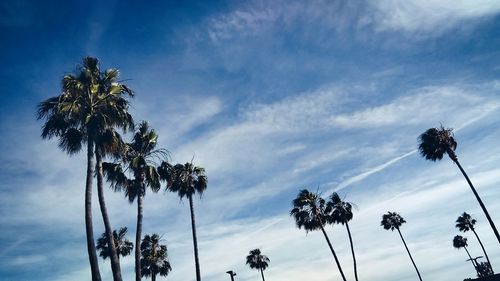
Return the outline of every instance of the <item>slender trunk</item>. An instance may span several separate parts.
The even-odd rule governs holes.
[[[495,225],[486,208],[480,197],[468,176],[460,164],[455,154],[453,152],[453,156],[450,156],[450,157],[458,167],[463,175],[467,181],[470,187],[476,198],[484,213],[499,243],[500,243],[500,235]]]
[[[262,281],[266,281],[265,280],[263,272],[263,269],[260,269],[262,280]]]
[[[113,281],[122,281],[120,265],[116,248],[114,241],[111,224],[109,218],[104,197],[103,178],[102,155],[99,149],[96,149],[95,156],[96,154],[97,170],[97,184],[98,196],[100,208],[104,223],[105,229],[105,233],[108,241],[108,245],[110,250],[110,260],[113,277]]]
[[[486,259],[490,266],[490,268],[492,271],[493,273],[492,265],[486,252],[481,240],[480,239],[476,232],[474,228],[471,228],[471,229],[476,237],[482,249]]]
[[[95,145],[89,137],[87,144],[87,173],[86,177],[85,200],[85,222],[86,228],[87,248],[89,257],[89,261],[91,269],[92,281],[101,281],[101,279],[97,257],[96,250],[93,233],[92,214],[92,184],[94,168],[94,154],[93,150]]]
[[[475,264],[473,259],[472,258],[472,257],[469,252],[466,246],[464,246],[464,248],[466,252],[469,257],[470,260],[473,265],[474,269],[475,269],[476,273],[478,273],[477,271],[476,264]]]
[[[355,280],[358,281],[357,268],[357,264],[356,260],[355,255],[353,244],[353,243],[350,230],[347,221],[346,223],[346,228],[347,230],[350,243],[353,260],[354,270]]]
[[[140,281],[141,279],[141,268],[140,264],[141,250],[141,245],[140,247],[141,241],[142,230],[143,208],[143,196],[142,192],[139,192],[137,198],[137,220],[135,248],[135,265],[136,281]]]
[[[321,225],[321,229],[324,236],[327,242],[332,254],[334,258],[341,275],[343,280],[346,281],[346,279],[342,269],[339,261],[336,254],[328,237],[326,233],[322,224]]]
[[[155,281],[156,281],[156,273],[153,273],[152,275],[152,279],[150,280]]]
[[[420,281],[422,281],[422,279],[418,269],[414,261],[408,248],[399,228],[397,228],[399,234],[403,242],[409,256],[413,265],[414,266]]]
[[[189,199],[191,218],[192,230],[193,242],[195,259],[196,279],[197,281],[201,281],[200,267],[199,262],[198,251],[197,240],[195,222],[195,218],[193,202],[192,195],[188,195]]]

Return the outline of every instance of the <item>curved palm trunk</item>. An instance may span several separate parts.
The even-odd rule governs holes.
[[[343,280],[346,281],[346,279],[342,269],[340,263],[336,254],[328,237],[328,236],[325,231],[323,225],[321,225],[321,229],[324,236],[326,240],[334,258],[341,275]]]
[[[355,255],[353,244],[353,243],[350,230],[347,221],[346,224],[346,228],[347,230],[350,243],[353,260],[354,270],[355,280],[358,281],[357,269],[357,265]]]
[[[99,204],[105,227],[105,233],[109,243],[111,267],[114,281],[122,281],[120,265],[116,248],[114,241],[111,224],[108,215],[104,197],[103,179],[102,156],[100,151],[97,148],[95,154],[96,155],[97,169],[97,184]]]
[[[136,281],[141,281],[141,268],[140,264],[141,250],[140,243],[141,245],[142,226],[143,212],[143,197],[142,192],[139,192],[139,193],[137,197],[137,220],[135,248],[135,265]]]
[[[85,222],[86,228],[87,248],[89,257],[89,261],[91,269],[92,281],[101,281],[101,279],[97,257],[96,250],[93,233],[92,214],[92,183],[94,168],[93,160],[94,156],[93,147],[94,149],[94,143],[89,139],[87,143],[87,173],[86,177],[85,200]]]
[[[263,272],[263,269],[260,269],[262,280],[262,281],[266,281],[265,280]]]
[[[403,242],[409,256],[412,262],[413,266],[414,266],[420,281],[422,281],[422,279],[418,269],[414,261],[408,248],[399,228],[397,228],[399,234]]]
[[[490,268],[493,272],[492,265],[486,252],[481,240],[480,239],[476,232],[474,228],[471,228],[471,229],[476,237],[482,249],[488,263],[489,263],[490,267]]]
[[[458,160],[458,159],[454,153],[452,154],[448,153],[453,161],[458,167],[463,175],[467,181],[479,204],[481,207],[489,223],[491,228],[492,228],[497,239],[500,244],[500,235],[495,225],[486,208],[480,197],[468,176],[460,164]]]
[[[466,246],[464,246],[464,248],[466,252],[469,257],[470,260],[473,265],[474,268],[477,274],[477,269],[473,259],[472,258],[472,257],[469,252]]]
[[[195,218],[193,202],[192,195],[188,195],[189,199],[191,218],[192,230],[193,242],[195,259],[196,279],[197,281],[201,281],[201,277],[199,260],[198,253],[197,239],[195,223]]]

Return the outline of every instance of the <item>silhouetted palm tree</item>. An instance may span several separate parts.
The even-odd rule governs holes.
[[[456,164],[465,178],[469,185],[484,213],[490,225],[493,230],[498,241],[500,244],[500,235],[495,225],[486,208],[479,195],[465,171],[462,167],[455,152],[457,144],[453,134],[452,129],[445,129],[442,125],[441,128],[430,128],[418,137],[420,141],[419,150],[421,154],[425,159],[433,161],[441,160],[446,152],[452,161]]]
[[[125,236],[127,232],[127,227],[121,227],[118,232],[114,229],[113,234],[114,244],[119,257],[122,256],[124,257],[130,254],[133,248],[133,243],[128,240]],[[99,255],[105,260],[106,258],[110,257],[110,251],[107,237],[104,232],[101,237],[97,241],[97,245],[96,249],[100,251]]]
[[[326,204],[325,200],[317,194],[304,189],[300,191],[296,198],[292,202],[293,208],[289,214],[294,217],[296,224],[299,229],[303,227],[306,231],[306,232],[320,229],[324,236],[334,258],[343,280],[346,281],[346,279],[337,256],[328,237],[324,228],[326,221],[326,216],[325,212]]]
[[[256,269],[260,270],[262,281],[266,281],[265,280],[263,272],[268,266],[270,261],[268,257],[264,255],[262,255],[260,249],[255,249],[250,251],[248,256],[246,258],[246,264],[252,269]]]
[[[170,264],[168,260],[167,249],[166,245],[162,245],[159,243],[161,239],[157,233],[152,235],[146,235],[142,241],[141,246],[141,253],[142,257],[140,261],[141,263],[141,275],[147,277],[151,276],[151,280],[154,281],[156,280],[156,275],[167,276],[172,269]]]
[[[140,246],[141,240],[143,213],[143,199],[148,186],[154,193],[160,190],[160,177],[157,170],[159,166],[158,161],[168,159],[168,152],[164,149],[156,149],[158,136],[153,129],[150,128],[147,122],[143,121],[134,135],[132,142],[125,145],[125,151],[123,152],[122,163],[103,163],[103,169],[107,178],[112,184],[116,191],[124,190],[129,202],[132,203],[137,199],[137,216],[135,260],[136,281],[140,281],[141,277],[140,255],[141,251]],[[133,178],[128,178],[126,173],[132,174]]]
[[[457,218],[456,222],[456,226],[459,230],[460,231],[465,233],[466,232],[470,230],[473,232],[477,239],[483,251],[488,263],[489,264],[492,271],[493,271],[491,264],[491,263],[483,245],[477,233],[476,233],[474,225],[475,225],[477,221],[471,217],[468,213],[464,212],[462,215]]]
[[[389,213],[383,215],[382,219],[381,224],[384,228],[384,229],[393,231],[395,229],[397,230],[401,238],[409,256],[413,265],[414,265],[416,271],[420,281],[422,281],[422,279],[418,269],[413,259],[404,239],[401,233],[400,228],[402,224],[407,222],[397,213],[395,212],[387,212]]]
[[[473,265],[474,268],[477,272],[476,266],[473,259],[469,252],[467,248],[468,246],[467,242],[467,238],[463,237],[459,235],[456,235],[453,239],[453,247],[458,248],[456,249],[464,248],[466,252],[469,257],[469,259]]]
[[[357,281],[358,279],[357,270],[357,266],[353,244],[352,238],[348,222],[353,219],[352,207],[352,203],[348,202],[342,200],[338,194],[335,191],[330,197],[327,203],[327,214],[326,218],[328,223],[332,224],[336,223],[340,224],[345,225],[348,234],[353,260],[355,279]]]
[[[177,164],[173,167],[167,163],[163,162],[160,168],[159,172],[163,180],[167,181],[167,190],[177,193],[181,199],[187,197],[189,201],[190,208],[192,232],[194,252],[195,259],[196,279],[197,281],[201,281],[201,276],[198,252],[195,218],[193,199],[193,195],[197,193],[201,196],[207,187],[207,177],[204,168],[195,166],[191,163],[181,164]]]
[[[71,155],[78,153],[82,148],[83,144],[87,143],[87,171],[85,191],[85,217],[87,246],[93,281],[101,281],[93,233],[92,218],[92,178],[94,171],[94,149],[97,141],[106,131],[120,126],[124,130],[133,126],[132,118],[128,111],[128,97],[134,96],[129,88],[118,81],[118,70],[111,69],[101,72],[97,58],[86,57],[76,74],[66,74],[62,80],[62,94],[52,97],[42,102],[38,106],[37,118],[45,120],[42,130],[42,138],[59,138],[59,148]],[[114,281],[122,280],[119,261],[114,245],[111,245],[111,264]],[[107,238],[112,240],[112,231],[105,206],[101,205],[101,211],[104,221]],[[105,202],[100,193],[99,195],[100,202]]]

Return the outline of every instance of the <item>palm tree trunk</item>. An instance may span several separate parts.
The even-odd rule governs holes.
[[[461,172],[467,181],[476,198],[480,205],[490,225],[493,230],[496,237],[499,243],[500,243],[500,235],[495,225],[486,208],[475,188],[472,183],[468,176],[460,164],[457,157],[455,156],[454,158],[450,156],[454,162],[459,168]]]
[[[195,259],[196,279],[197,281],[201,281],[200,267],[199,262],[198,251],[197,240],[195,222],[195,218],[193,202],[192,195],[188,195],[189,199],[191,218],[192,230],[193,242]]]
[[[399,234],[403,242],[409,256],[412,262],[413,266],[414,266],[420,281],[422,281],[422,279],[418,269],[414,261],[408,248],[399,228],[397,228]]]
[[[139,192],[137,198],[137,224],[136,231],[135,252],[135,265],[136,281],[141,281],[141,268],[140,264],[141,250],[140,243],[141,245],[142,226],[143,212],[143,196],[142,192]]]
[[[469,252],[466,246],[464,246],[464,248],[466,252],[470,259],[471,263],[472,263],[474,268],[477,274],[477,269],[473,259],[472,258],[472,257]]]
[[[102,156],[100,150],[96,149],[95,153],[96,157],[97,167],[97,184],[99,204],[105,227],[105,233],[107,238],[110,251],[110,260],[113,277],[113,281],[122,281],[120,265],[113,236],[112,229],[108,214],[104,197],[103,179]]]
[[[261,273],[262,281],[266,281],[265,280],[263,272],[263,269],[260,269]]]
[[[353,244],[353,243],[350,230],[347,221],[346,224],[346,228],[347,230],[350,243],[353,260],[354,269],[355,279],[357,281],[358,281],[357,268],[357,264],[356,260],[355,255]]]
[[[94,144],[90,138],[87,143],[87,173],[86,177],[85,200],[85,222],[86,228],[87,248],[89,257],[89,261],[91,269],[92,281],[101,281],[101,279],[97,257],[96,250],[93,233],[92,214],[92,184],[94,168],[94,154],[93,150],[94,148]]]
[[[328,237],[324,229],[323,225],[321,225],[321,229],[324,236],[326,240],[334,258],[341,275],[343,280],[346,281],[346,279],[342,269],[339,261],[336,254]]]
[[[154,272],[152,275],[152,279],[150,280],[155,281],[156,281],[156,275]]]
[[[481,240],[480,239],[476,232],[474,228],[471,228],[471,229],[476,237],[483,251],[487,261],[489,263],[490,267],[490,268],[493,272],[492,265],[486,252]]]

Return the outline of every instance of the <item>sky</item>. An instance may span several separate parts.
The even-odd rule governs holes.
[[[500,248],[482,211],[457,167],[447,157],[436,163],[424,160],[417,152],[419,134],[432,127],[444,126],[455,129],[458,157],[477,188],[495,223],[500,227],[500,0],[264,1],[0,1],[0,6],[0,123],[2,152],[0,161],[0,280],[8,280],[90,280],[84,221],[85,152],[70,157],[58,149],[56,140],[42,140],[40,136],[42,122],[35,119],[36,103],[59,94],[62,75],[73,72],[84,56],[99,57],[102,68],[119,68],[122,79],[136,94],[130,107],[136,121],[147,120],[159,135],[159,146],[170,150],[173,164],[193,161],[206,169],[209,185],[202,197],[194,200],[203,281],[231,280],[225,271],[234,270],[238,281],[259,280],[261,274],[245,265],[247,252],[258,247],[270,258],[266,281],[309,281],[342,280],[322,234],[298,229],[289,214],[292,200],[305,187],[326,197],[335,191],[357,206],[350,225],[357,257],[360,281],[409,281],[418,279],[398,235],[379,226],[382,214],[395,210],[407,220],[401,229],[424,280],[461,280],[475,275],[464,251],[452,248],[452,238],[459,233],[453,223],[464,210],[478,219],[476,230],[482,239],[495,271],[500,271]],[[159,233],[167,244],[172,273],[157,280],[195,281],[188,201],[163,191],[146,193],[143,234]],[[113,228],[129,227],[128,239],[134,241],[136,210],[121,194],[106,188],[106,200]],[[334,225],[326,228],[348,280],[354,280],[348,239],[344,226]],[[98,238],[104,229],[94,191],[94,235]],[[121,259],[124,279],[134,280],[133,257]],[[469,249],[474,256],[483,255],[473,234],[461,233],[469,239]],[[112,280],[109,261],[99,260],[103,280]]]

